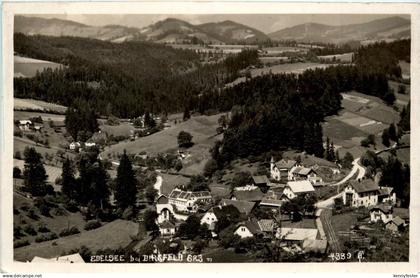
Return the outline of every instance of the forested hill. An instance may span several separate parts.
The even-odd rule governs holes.
[[[198,56],[194,52],[186,50],[178,50],[158,44],[142,42],[134,42],[114,43],[83,38],[67,37],[27,36],[22,34],[15,34],[15,52],[21,55],[61,63],[68,67],[54,71],[46,70],[33,78],[15,78],[14,87],[15,97],[26,97],[48,101],[70,106],[77,98],[89,103],[99,114],[108,115],[112,114],[118,117],[137,117],[145,112],[160,113],[179,112],[185,109],[193,109],[195,101],[200,94],[214,91],[237,78],[239,70],[257,62],[258,58],[256,51],[246,51],[216,64],[201,66],[198,61]],[[94,83],[100,86],[90,86]]]

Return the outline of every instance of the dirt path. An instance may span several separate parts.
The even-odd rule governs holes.
[[[330,209],[322,209],[320,216],[321,221],[328,241],[330,247],[332,252],[336,253],[340,252],[340,245],[334,229],[331,224],[332,210]]]

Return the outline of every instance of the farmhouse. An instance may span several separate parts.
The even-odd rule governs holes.
[[[204,214],[200,221],[201,224],[207,224],[209,228],[212,232],[215,228],[217,222],[224,217],[232,219],[236,219],[239,217],[240,213],[237,208],[232,205],[223,206],[219,205],[220,206],[213,207]]]
[[[291,181],[287,182],[287,184],[283,192],[283,195],[290,199],[296,198],[299,195],[303,194],[314,193],[315,192],[314,188],[311,183],[307,180],[302,180],[300,181]]]
[[[345,187],[343,197],[343,203],[354,207],[365,206],[365,207],[374,206],[380,203],[386,202],[390,202],[394,204],[396,199],[395,194],[393,191],[383,187],[381,189],[372,179],[367,179],[360,181],[350,181],[348,185]]]
[[[80,142],[73,142],[69,144],[69,149],[71,150],[75,150],[81,147],[81,146]]]
[[[287,179],[289,175],[290,171],[297,163],[295,160],[287,160],[283,159],[277,162],[275,162],[273,156],[271,159],[270,166],[270,170],[271,178],[275,179],[275,180],[279,181],[282,179]]]
[[[19,120],[19,121],[18,125],[20,130],[25,131],[29,131],[32,125],[32,122],[29,120]]]
[[[322,178],[318,176],[315,170],[311,168],[309,168],[298,166],[294,166],[290,171],[288,175],[288,180],[294,181],[301,180],[307,180],[311,182],[314,186],[318,185],[322,185]]]
[[[370,220],[371,222],[375,222],[382,221],[383,223],[387,223],[389,221],[393,219],[393,207],[385,204],[379,204],[381,205],[374,206],[374,207],[370,209]]]
[[[283,188],[280,188],[280,190],[276,190],[272,189],[268,190],[268,191],[264,196],[259,205],[259,206],[276,207],[281,207],[282,203],[283,205],[284,200],[282,200],[283,190]]]
[[[386,228],[387,229],[393,232],[403,231],[406,226],[406,224],[404,220],[397,216],[391,220],[387,222],[385,226]]]
[[[257,187],[253,186],[249,186],[245,187],[241,187],[237,188],[233,191],[231,199],[234,200],[239,200],[253,202],[257,202],[261,201],[264,195],[262,191]]]
[[[267,191],[269,187],[269,181],[267,177],[268,176],[262,175],[258,175],[260,176],[252,176],[253,185],[259,187],[263,192],[267,192]]]
[[[176,231],[176,227],[172,222],[168,221],[164,221],[164,222],[159,224],[159,231],[162,236],[170,236],[175,235]]]
[[[244,201],[240,200],[222,199],[219,204],[223,206],[227,206],[231,205],[235,207],[240,213],[246,215],[246,216],[250,214],[254,208],[256,204],[255,202]]]
[[[168,198],[168,202],[172,205],[178,210],[184,212],[190,212],[194,213],[198,211],[199,207],[211,204],[213,200],[211,195],[209,191],[199,191],[195,192],[189,191],[185,191],[178,188],[173,189]]]
[[[234,233],[236,235],[237,235],[242,239],[246,238],[253,237],[261,233],[261,232],[258,225],[258,223],[254,220],[250,221],[247,221],[239,224],[237,228]]]

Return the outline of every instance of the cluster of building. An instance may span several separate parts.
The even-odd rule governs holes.
[[[94,142],[84,142],[74,141],[69,144],[69,149],[73,151],[79,151],[79,152],[83,150],[83,148],[88,148],[96,146],[96,143]]]
[[[19,120],[18,122],[18,126],[21,131],[34,131],[39,132],[44,127],[42,126],[44,125],[35,123],[30,120]]]

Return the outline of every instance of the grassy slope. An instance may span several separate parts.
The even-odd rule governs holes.
[[[38,256],[48,258],[59,256],[64,252],[67,252],[73,249],[79,248],[84,245],[93,251],[109,248],[114,249],[121,247],[125,247],[132,241],[131,236],[137,235],[138,229],[138,224],[130,221],[120,220],[116,220],[97,229],[89,231],[85,231],[79,234],[61,238],[54,240],[55,244],[53,245],[51,241],[36,243],[20,248],[14,249],[14,259],[21,261],[31,260],[34,256]]]

